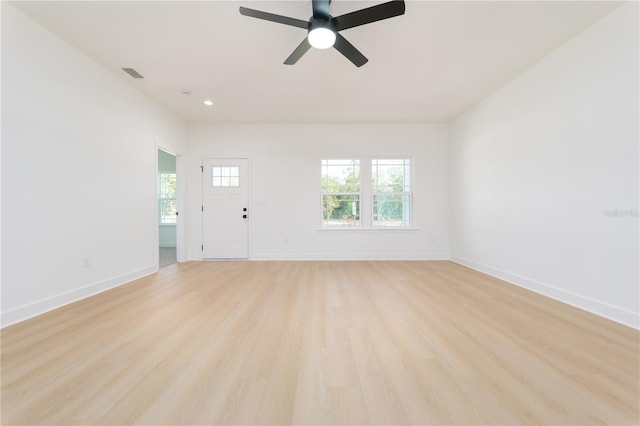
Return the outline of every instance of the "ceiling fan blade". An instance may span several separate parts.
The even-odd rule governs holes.
[[[378,5],[356,11],[336,17],[332,18],[332,22],[335,26],[336,30],[339,31],[374,22],[405,14],[405,4],[403,0],[392,0],[392,1]]]
[[[329,6],[330,0],[312,0],[313,14],[313,18],[323,18],[328,19],[330,15],[329,14]]]
[[[336,33],[336,39],[334,47],[355,65],[358,67],[360,67],[369,61],[368,59],[339,33]]]
[[[292,65],[296,63],[311,47],[306,36],[304,39],[298,46],[285,61],[284,64],[288,65]]]
[[[242,15],[265,20],[283,24],[301,28],[308,29],[308,22],[303,20],[270,13],[244,7],[240,7],[239,10]]]

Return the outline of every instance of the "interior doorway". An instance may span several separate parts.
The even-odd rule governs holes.
[[[157,166],[158,176],[157,182],[159,225],[158,234],[159,248],[159,266],[160,268],[173,264],[177,262],[177,224],[178,220],[177,201],[177,177],[176,156],[159,148],[158,150],[158,162]]]

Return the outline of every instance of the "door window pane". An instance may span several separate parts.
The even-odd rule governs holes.
[[[212,166],[212,187],[240,187],[239,167],[237,166]]]

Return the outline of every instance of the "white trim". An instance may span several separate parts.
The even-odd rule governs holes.
[[[156,201],[156,220],[158,223],[158,231],[156,237],[156,246],[163,246],[160,241],[159,230],[160,226],[176,226],[176,241],[175,245],[177,262],[181,262],[185,261],[184,252],[185,226],[186,210],[185,195],[187,191],[186,184],[186,176],[184,172],[184,156],[178,152],[174,152],[157,141],[155,147],[155,160],[154,173],[156,181],[155,195]],[[160,224],[159,199],[158,189],[159,183],[159,159],[158,152],[159,150],[171,155],[175,156],[176,166],[176,198],[177,210],[181,215],[176,217],[176,224]],[[160,260],[158,254],[157,261],[159,270],[159,264]]]
[[[141,269],[104,280],[29,303],[1,313],[1,326],[2,328],[12,325],[72,303],[120,286],[158,271],[158,266],[154,264]]]
[[[203,252],[197,252],[195,253],[189,253],[188,252],[186,261],[199,261],[203,260],[202,253]]]
[[[514,285],[524,288],[597,315],[640,330],[640,313],[636,312],[569,291],[516,274],[495,267],[471,260],[455,256],[451,256],[451,261],[507,282]]]
[[[376,155],[370,156],[349,155],[345,156],[322,156],[320,159],[321,168],[320,191],[320,230],[331,230],[347,228],[350,230],[376,230],[381,228],[386,230],[392,227],[376,226],[373,223],[374,214],[373,209],[374,195],[409,195],[410,200],[409,204],[410,214],[409,226],[403,226],[393,227],[395,229],[407,229],[412,230],[414,224],[413,219],[415,216],[414,208],[415,184],[415,156],[399,155],[382,156]],[[371,182],[373,175],[372,160],[392,160],[394,159],[403,160],[408,160],[410,169],[409,173],[410,191],[392,192],[374,191]],[[323,183],[324,170],[323,166],[323,162],[332,160],[343,161],[358,161],[359,174],[360,179],[358,192],[324,192]],[[325,225],[324,210],[324,195],[357,195],[360,207],[359,212],[359,225],[347,226],[342,227]]]
[[[332,227],[319,228],[315,231],[324,232],[330,231],[347,232],[355,232],[359,233],[366,232],[371,232],[375,233],[382,232],[416,232],[421,230],[420,228],[404,227],[383,227],[365,228],[347,227],[349,226],[339,227],[336,226]]]
[[[449,254],[445,253],[310,253],[306,254],[292,253],[254,253],[250,260],[257,261],[352,261],[416,261],[439,260],[449,260]]]

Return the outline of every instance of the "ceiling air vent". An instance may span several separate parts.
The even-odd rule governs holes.
[[[140,74],[135,70],[136,69],[131,68],[122,68],[123,72],[124,71],[132,77],[138,79],[140,79],[145,78]]]

